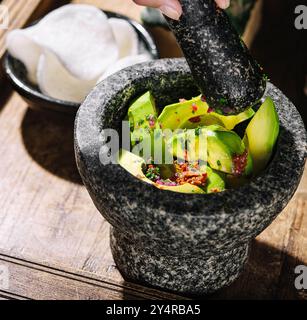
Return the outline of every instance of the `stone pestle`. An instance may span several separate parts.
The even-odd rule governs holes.
[[[171,29],[175,35],[189,65],[196,83],[211,108],[218,113],[227,115],[240,113],[257,103],[263,96],[266,86],[266,78],[260,66],[250,54],[248,49],[232,25],[226,13],[222,9],[218,8],[214,0],[179,0],[183,8],[183,13],[179,21],[166,18]]]

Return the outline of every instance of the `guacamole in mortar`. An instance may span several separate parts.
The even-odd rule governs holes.
[[[221,192],[228,188],[238,187],[247,182],[253,177],[261,173],[267,166],[271,158],[279,133],[279,121],[274,102],[268,97],[257,111],[251,108],[237,115],[226,116],[215,112],[209,107],[204,96],[199,96],[189,100],[182,99],[178,102],[164,107],[159,114],[153,95],[148,91],[132,103],[128,111],[128,117],[131,135],[130,136],[132,151],[121,150],[118,159],[120,165],[137,178],[160,189],[184,193],[194,193],[203,194]]]

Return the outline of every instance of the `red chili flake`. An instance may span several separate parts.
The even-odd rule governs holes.
[[[200,186],[205,186],[207,181],[207,173],[202,173],[197,170],[195,170],[194,165],[191,168],[188,163],[189,162],[187,162],[180,164],[176,162],[175,163],[177,172],[174,177],[174,181],[178,184],[176,185],[182,185],[186,183],[189,183],[193,185]]]
[[[209,106],[207,113],[211,113],[215,111],[210,107]]]
[[[205,186],[207,179],[207,173],[202,173],[202,174],[188,176],[184,177],[186,178],[186,182],[192,184],[192,185],[201,186]]]
[[[201,97],[201,101],[204,102],[206,102],[206,98],[203,94]]]
[[[197,123],[201,122],[201,117],[199,116],[191,118],[188,120],[192,123]]]
[[[236,176],[243,175],[241,174],[245,171],[246,165],[247,167],[248,153],[246,149],[245,152],[241,155],[237,155],[233,156],[234,169],[233,170],[234,175],[238,175]]]
[[[198,109],[197,105],[194,103],[192,105],[192,111],[196,112]]]
[[[182,163],[179,164],[178,162],[176,165],[177,169],[179,172],[183,172],[188,170],[188,163],[186,162]]]

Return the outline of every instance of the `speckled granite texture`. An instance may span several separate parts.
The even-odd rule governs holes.
[[[242,36],[244,32],[249,18],[254,5],[257,0],[231,0],[229,7],[225,10],[237,32]],[[159,9],[145,7],[141,14],[141,19],[144,24],[149,27],[162,27],[169,31],[169,27],[166,20]]]
[[[231,114],[240,113],[260,100],[265,90],[265,81],[260,67],[251,55],[245,45],[232,25],[226,13],[217,7],[214,0],[180,0],[183,8],[183,14],[179,21],[172,20],[167,18],[169,25],[176,37],[191,69],[197,84],[206,98],[210,107],[225,114]]]
[[[203,253],[206,249],[207,244],[202,245],[198,245],[194,248],[190,248],[189,254],[178,251],[177,255],[170,255],[160,250],[153,241],[144,241],[136,235],[130,234],[128,236],[123,232],[112,227],[111,230],[111,248],[113,256],[120,271],[128,279],[132,279],[137,282],[149,284],[151,286],[158,287],[172,291],[190,295],[199,295],[215,291],[223,287],[237,279],[240,274],[247,259],[249,246],[246,244],[235,248],[227,252],[223,252],[219,254]]]
[[[88,97],[78,112],[75,127],[75,148],[77,164],[84,183],[96,207],[112,226],[111,246],[115,261],[125,278],[185,294],[203,294],[214,291],[232,282],[238,275],[246,259],[249,242],[269,225],[287,204],[295,192],[303,172],[306,155],[306,132],[300,116],[293,104],[275,87],[269,83],[266,94],[275,101],[281,124],[281,130],[276,153],[270,165],[263,174],[239,189],[226,191],[222,193],[206,195],[188,195],[159,190],[135,178],[118,165],[111,164],[104,166],[99,162],[99,152],[103,153],[103,141],[100,134],[102,129],[111,128],[120,130],[122,121],[126,115],[130,101],[151,89],[160,107],[173,102],[182,97],[189,98],[198,94],[189,67],[183,59],[166,59],[139,65],[125,70],[112,76],[97,86]]]

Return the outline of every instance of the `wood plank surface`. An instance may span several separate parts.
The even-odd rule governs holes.
[[[0,299],[183,299],[183,297],[130,283],[124,280],[114,264],[109,246],[109,225],[96,210],[86,190],[82,185],[75,165],[73,149],[73,121],[66,117],[48,115],[30,110],[27,105],[16,93],[0,91],[0,153],[2,157],[0,164],[0,266],[6,266],[10,273],[10,289],[0,289]],[[207,298],[214,299],[254,298],[307,299],[306,292],[295,290],[294,285],[294,267],[299,264],[307,264],[307,169],[297,193],[284,212],[253,243],[250,259],[241,277],[234,284]],[[78,0],[74,2],[95,4],[105,9],[124,13],[138,20],[140,9],[131,0]]]
[[[60,269],[53,267],[27,261],[20,258],[13,258],[9,256],[0,255],[0,264],[8,268],[10,272],[10,285],[9,292],[1,289],[0,293],[7,297],[29,299],[62,300],[118,300],[127,299],[131,300],[146,299],[156,300],[164,298],[173,299],[183,299],[183,297],[164,293],[159,291],[128,283],[124,285],[114,282],[108,281],[99,276],[95,276],[91,273],[74,271],[70,271],[64,268]]]

